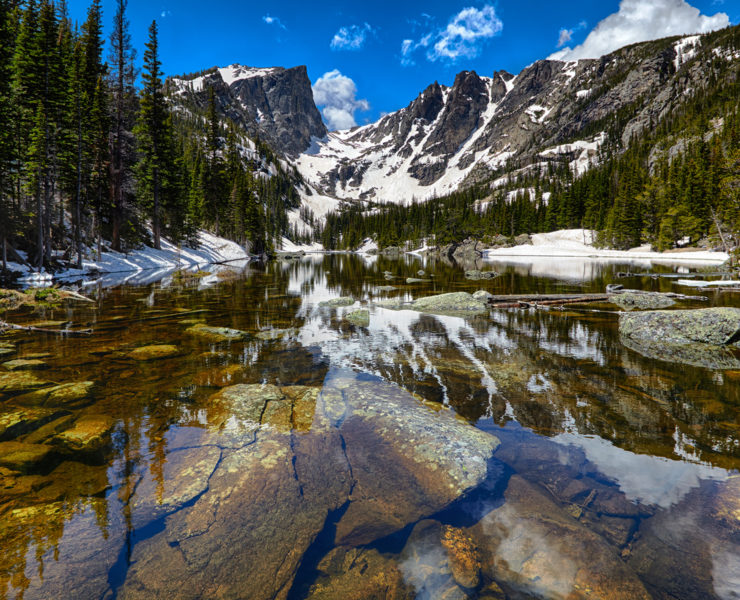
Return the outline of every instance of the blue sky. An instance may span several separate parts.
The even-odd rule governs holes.
[[[560,51],[563,58],[598,56],[626,43],[672,34],[707,30],[740,22],[740,0],[568,0],[559,2],[534,0],[375,1],[370,3],[279,0],[263,3],[221,0],[129,0],[129,16],[134,43],[141,58],[149,24],[155,18],[160,26],[161,53],[165,74],[172,75],[235,63],[261,67],[306,65],[326,120],[335,128],[375,120],[381,115],[405,106],[433,81],[449,85],[460,70],[474,70],[487,77],[500,68],[515,74],[530,63]],[[87,0],[72,0],[68,2],[72,19],[83,22],[88,4]],[[109,29],[115,10],[113,0],[103,0],[104,20]]]

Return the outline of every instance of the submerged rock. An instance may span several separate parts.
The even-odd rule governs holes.
[[[44,361],[36,359],[18,359],[2,363],[2,367],[9,371],[18,371],[41,370],[47,369],[48,365]]]
[[[56,411],[38,408],[18,408],[6,413],[0,414],[0,441],[12,440],[31,433],[37,430],[47,424],[65,415],[65,411]]]
[[[39,444],[33,444],[11,441],[6,442],[0,442],[0,466],[16,471],[25,473],[34,470],[39,467],[48,460],[53,450],[50,446]]]
[[[470,270],[465,272],[465,277],[470,280],[478,280],[493,279],[499,276],[498,272],[490,271]]]
[[[350,297],[341,297],[329,300],[320,302],[318,306],[329,307],[342,307],[351,306],[355,303],[355,299]]]
[[[0,358],[13,355],[16,351],[15,348],[4,347],[0,346]]]
[[[675,305],[675,300],[665,294],[645,292],[628,291],[623,293],[613,294],[608,301],[617,305],[626,310],[631,310],[635,309],[644,310],[653,310],[665,308]]]
[[[0,372],[0,393],[15,393],[37,389],[50,385],[49,382],[41,380],[33,373],[24,371],[18,372]]]
[[[434,413],[405,392],[386,383],[363,381],[349,375],[328,379],[323,389],[264,385],[232,385],[211,397],[207,416],[210,427],[200,432],[201,451],[195,452],[192,440],[182,440],[182,456],[173,457],[172,472],[163,479],[180,478],[157,499],[160,488],[153,477],[144,481],[136,491],[146,498],[135,500],[147,515],[167,515],[165,529],[135,544],[127,576],[117,595],[126,600],[162,597],[193,600],[212,597],[285,600],[311,544],[336,521],[337,544],[370,542],[442,509],[486,476],[488,459],[498,443],[495,438],[445,413]],[[339,548],[319,563],[319,577],[308,595],[313,598],[410,598],[415,597],[392,560],[383,557],[375,550]]]
[[[732,308],[711,308],[709,309],[628,313],[620,314],[619,327],[621,340],[628,347],[650,358],[683,363],[713,369],[740,369],[740,361],[728,347],[737,348],[740,334],[740,309]]]
[[[151,345],[138,348],[130,352],[127,356],[131,359],[144,362],[163,359],[171,358],[182,354],[181,350],[176,346],[172,345]]]
[[[217,342],[240,341],[248,338],[249,334],[244,331],[223,327],[216,327],[203,324],[197,324],[185,330],[186,333],[203,339],[210,342]]]
[[[257,338],[264,341],[273,341],[285,338],[298,336],[299,330],[295,328],[287,328],[285,329],[272,329],[258,332],[255,336]]]
[[[474,539],[481,554],[483,574],[528,597],[568,599],[648,600],[652,598],[638,577],[602,538],[589,530],[569,515],[534,486],[517,474],[510,478],[504,494],[504,501],[485,515],[480,522],[468,529],[469,535]]]
[[[96,383],[88,381],[63,384],[38,390],[14,398],[16,403],[27,406],[61,406],[73,408],[79,408],[88,404],[91,400],[90,393]]]
[[[70,452],[95,453],[101,451],[109,444],[111,433],[115,425],[115,421],[107,415],[85,415],[77,420],[72,427],[56,435],[52,442]]]
[[[233,364],[222,367],[198,372],[194,379],[194,383],[199,386],[210,387],[224,387],[232,385],[237,382],[237,378],[244,373],[244,367],[239,364]]]
[[[418,597],[412,585],[406,582],[397,562],[383,556],[376,549],[336,548],[321,560],[318,566],[319,575],[316,582],[311,587],[306,598],[310,600],[364,600],[368,599],[399,600],[413,600]]]
[[[322,391],[317,402],[317,414],[326,425],[338,428],[344,442],[346,455],[356,479],[349,508],[337,525],[336,538],[339,544],[362,545],[389,534],[444,507],[478,485],[487,476],[489,459],[499,444],[498,439],[459,420],[451,413],[434,411],[422,405],[406,392],[389,385],[352,379],[338,379]]]
[[[354,325],[360,327],[368,327],[370,323],[370,314],[368,310],[358,310],[345,315],[344,318],[345,320]]]

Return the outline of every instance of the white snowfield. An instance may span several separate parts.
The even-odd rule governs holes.
[[[161,242],[162,250],[157,250],[146,246],[129,253],[103,252],[99,260],[83,259],[83,269],[70,269],[53,275],[46,273],[33,273],[28,266],[10,263],[11,270],[28,273],[22,280],[29,285],[50,285],[53,280],[85,280],[86,284],[102,282],[106,285],[115,285],[128,282],[146,283],[160,279],[167,274],[178,269],[193,269],[212,264],[241,261],[249,261],[250,257],[244,248],[235,242],[201,231],[198,235],[198,246],[194,248],[176,246],[163,238]],[[90,274],[100,274],[102,278],[93,280]]]
[[[594,248],[593,243],[597,232],[583,229],[574,229],[531,235],[532,244],[484,251],[484,258],[491,260],[513,257],[524,258],[544,257],[551,258],[588,258],[619,261],[648,260],[657,264],[683,264],[690,263],[721,264],[729,260],[729,255],[723,252],[697,251],[660,253],[648,250],[642,247],[624,251]]]

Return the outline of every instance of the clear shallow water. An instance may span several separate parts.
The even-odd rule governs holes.
[[[0,467],[0,597],[11,598],[302,598],[306,597],[535,598],[736,598],[740,589],[740,425],[740,375],[650,360],[620,345],[613,305],[543,312],[502,310],[469,319],[367,307],[368,299],[486,289],[493,293],[602,292],[627,265],[588,264],[546,273],[512,264],[494,281],[472,282],[450,265],[333,255],[239,271],[226,275],[89,291],[97,302],[4,315],[17,323],[58,322],[95,330],[91,337],[61,339],[45,334],[2,336],[17,347],[5,360],[38,357],[48,368],[31,373],[49,383],[95,382],[83,400],[31,402],[16,391],[0,395],[1,441],[49,447],[43,458]],[[79,423],[98,423],[111,437],[83,451],[65,445],[64,433]],[[249,332],[245,340],[213,342],[186,331],[197,322]],[[131,358],[133,349],[154,344],[176,345],[176,355],[148,362]],[[618,282],[655,291],[680,291],[670,279],[635,276]],[[365,306],[371,310],[369,327],[350,325],[341,315]],[[319,306],[319,301],[351,295],[361,304],[336,310]],[[695,307],[733,303],[732,294],[718,293]],[[264,384],[234,398],[222,392],[237,384]],[[405,284],[421,268],[434,275],[430,283]],[[260,339],[256,334],[271,329],[291,329],[277,339]],[[489,433],[502,442],[491,455]],[[376,287],[391,284],[398,291],[377,293]],[[391,271],[399,278],[388,282],[382,272]]]

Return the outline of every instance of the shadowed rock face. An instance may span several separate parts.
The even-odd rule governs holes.
[[[323,138],[328,133],[313,99],[312,87],[305,66],[289,68],[250,69],[232,65],[236,70],[241,69],[246,72],[253,71],[249,76],[239,78],[227,85],[219,70],[205,76],[202,88],[197,91],[187,89],[187,82],[183,83],[184,94],[200,108],[206,107],[208,102],[208,88],[213,87],[219,112],[241,126],[252,138],[259,137],[266,141],[278,152],[289,154],[299,154],[309,148],[312,137]]]

